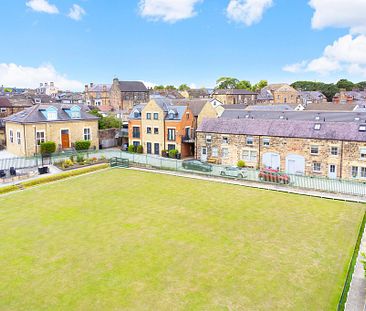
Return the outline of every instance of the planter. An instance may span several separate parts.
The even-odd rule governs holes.
[[[46,166],[42,167],[40,167],[39,166],[38,171],[40,175],[49,173],[49,168]]]

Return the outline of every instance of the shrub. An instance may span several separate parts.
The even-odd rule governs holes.
[[[100,158],[100,160],[104,160],[102,161],[106,160],[106,158],[103,154]]]
[[[243,160],[239,160],[237,163],[237,167],[242,168],[246,167],[245,166],[245,162]]]
[[[61,173],[47,176],[47,177],[40,178],[20,183],[20,185],[24,187],[24,188],[28,188],[33,186],[50,182],[55,181],[74,176],[76,176],[95,171],[107,168],[110,165],[106,164],[100,164],[102,165],[97,165],[85,168],[73,170],[66,172]]]
[[[84,155],[82,154],[77,154],[77,159],[76,160],[78,164],[79,162],[79,164],[83,162],[84,160]]]
[[[142,154],[143,152],[143,146],[142,145],[138,145],[136,149],[136,152]]]
[[[78,150],[88,150],[90,148],[91,142],[87,140],[83,140],[81,141],[76,141],[75,144],[75,149]]]
[[[135,146],[133,145],[129,145],[128,148],[128,152],[133,153],[135,152]]]
[[[174,149],[170,150],[169,151],[169,157],[172,158],[176,158],[178,153],[178,150]]]
[[[74,159],[75,161],[74,156],[75,155],[72,155],[69,157],[70,161],[75,162]]]
[[[40,151],[42,155],[49,155],[55,152],[56,150],[56,143],[51,141],[47,141],[40,144]]]

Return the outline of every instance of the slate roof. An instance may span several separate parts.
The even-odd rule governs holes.
[[[0,97],[0,107],[12,107],[12,105],[10,101],[7,97]]]
[[[251,105],[246,107],[245,110],[250,111],[294,111],[294,109],[300,104],[273,104],[269,105]]]
[[[104,85],[106,87],[106,91],[108,91],[109,92],[111,88],[111,84],[96,84],[89,88],[89,91],[94,92],[100,92],[104,91],[103,89]]]
[[[123,92],[148,92],[148,90],[144,84],[143,82],[137,81],[119,81],[120,89]]]
[[[222,113],[221,118],[234,119],[254,119],[277,120],[283,119],[292,120],[303,120],[328,122],[349,122],[353,121],[366,122],[366,112],[329,112],[301,111],[250,111],[238,109],[236,110],[226,110]]]
[[[325,103],[311,103],[306,106],[305,110],[320,111],[353,111],[357,105],[358,104],[343,104]]]
[[[204,88],[200,89],[188,89],[187,92],[189,94],[190,98],[205,98],[209,97],[210,94],[208,90]]]
[[[257,95],[258,93],[250,91],[243,89],[216,89],[215,91],[214,89],[213,95]]]
[[[259,93],[257,97],[258,102],[260,100],[274,100],[274,98],[270,90],[263,88]]]
[[[171,101],[169,99],[163,98],[157,98],[153,99],[163,110],[165,114],[165,116],[164,116],[166,120],[181,120],[187,107],[187,105],[183,106],[176,105],[172,105]],[[145,108],[146,104],[140,104],[134,106],[129,115],[128,118],[132,120],[140,120],[142,116],[136,117],[135,116],[135,111],[138,110],[141,114],[141,111]],[[173,119],[168,118],[168,111],[173,110],[175,114]]]
[[[326,139],[331,140],[356,141],[366,142],[366,132],[360,132],[359,129],[360,124],[356,122],[322,122],[291,120],[275,120],[253,119],[227,119],[222,118],[218,119],[204,119],[203,121],[197,130],[198,132],[243,135],[266,136],[296,138]],[[314,129],[315,124],[320,124],[322,125],[318,131]]]
[[[238,109],[242,109],[243,110],[247,107],[248,107],[247,105],[243,104],[228,104],[220,106],[226,110],[229,110],[234,109],[234,110]]]
[[[68,121],[72,121],[70,122],[81,120],[96,120],[99,118],[89,113],[85,110],[88,108],[83,105],[78,105],[81,109],[80,113],[81,117],[77,119],[73,119],[69,117],[69,116],[64,110],[72,107],[77,104],[63,104],[51,103],[49,104],[38,104],[28,108],[22,111],[12,115],[4,119],[6,122],[27,123],[53,122]],[[40,110],[45,109],[52,106],[57,109],[57,113],[58,117],[57,120],[48,121],[45,117]]]
[[[301,97],[306,99],[313,100],[319,100],[326,97],[325,96],[323,93],[322,93],[318,91],[301,91],[299,92]]]
[[[187,106],[192,112],[195,117],[198,117],[199,114],[202,110],[205,105],[208,101],[207,99],[194,99],[192,100],[186,99],[182,100],[173,100],[174,105],[181,106]]]

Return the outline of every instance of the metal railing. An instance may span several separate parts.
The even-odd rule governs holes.
[[[213,177],[236,178],[229,174],[221,174],[226,170],[226,166],[220,165],[208,164],[211,168],[209,172],[203,172],[196,169],[187,169],[182,166],[182,160],[167,158],[156,155],[146,154],[130,153],[114,149],[105,150],[93,150],[73,152],[65,152],[53,154],[50,159],[51,163],[59,162],[81,152],[86,157],[94,157],[98,158],[102,157],[109,159],[115,157],[127,159],[132,163],[164,170],[174,170],[183,172],[208,175]],[[339,179],[331,179],[324,177],[318,177],[286,174],[289,176],[289,184],[283,186],[291,188],[296,188],[326,192],[358,196],[366,196],[366,182],[360,182],[351,180]],[[24,168],[37,167],[40,163],[41,159],[38,155],[37,157],[21,157],[5,159],[0,159],[0,169],[9,169],[11,166],[17,169]],[[258,183],[278,184],[275,182],[261,181],[259,177],[259,170],[251,168],[245,168],[242,180],[251,181]]]

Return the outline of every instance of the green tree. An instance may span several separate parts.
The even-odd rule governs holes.
[[[351,91],[354,87],[355,86],[354,83],[346,79],[343,79],[339,80],[336,84],[336,86],[340,89],[346,89],[347,91]]]
[[[89,112],[90,113],[98,117],[99,117],[98,124],[99,129],[119,128],[120,128],[122,124],[121,120],[117,118],[114,116],[109,116],[105,117],[102,115],[100,113],[97,109],[94,109]]]
[[[250,81],[245,80],[241,80],[243,81],[239,81],[236,85],[235,88],[240,89],[242,89],[251,90],[252,88]]]
[[[163,90],[166,88],[162,85],[156,85],[158,86],[154,86],[154,90]]]
[[[176,87],[172,85],[168,85],[164,88],[167,90],[176,90]]]
[[[256,92],[257,91],[259,91],[268,85],[268,81],[266,80],[260,80],[256,85],[255,83],[252,87],[252,90]]]
[[[360,90],[365,90],[366,88],[366,81],[362,81],[360,82],[359,82],[354,86]]]
[[[232,89],[236,88],[236,87],[239,82],[239,80],[235,78],[229,77],[220,77],[216,82],[216,89]]]
[[[178,91],[186,91],[190,89],[190,87],[186,84],[181,84],[178,89],[180,90]]]

